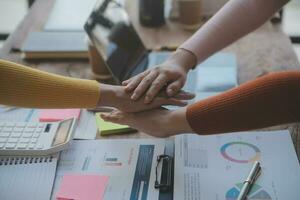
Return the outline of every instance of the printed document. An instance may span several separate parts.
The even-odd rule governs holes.
[[[165,144],[165,140],[157,139],[128,139],[124,140],[89,140],[73,141],[73,142],[69,149],[62,152],[58,165],[55,183],[52,195],[52,199],[54,199],[60,185],[63,175],[68,174],[92,174],[108,176],[109,180],[107,184],[103,199],[108,200],[116,199],[117,200],[139,200],[158,199],[159,191],[154,188],[156,160],[157,156],[164,153]]]
[[[188,135],[184,135],[176,137],[175,142],[175,164],[174,191],[174,200],[236,200],[243,184],[249,173],[255,161],[260,161],[262,168],[262,173],[259,177],[248,196],[248,200],[293,200],[300,199],[299,187],[300,183],[300,169],[292,141],[288,131],[272,131],[268,132],[256,132],[236,133],[210,136]]]

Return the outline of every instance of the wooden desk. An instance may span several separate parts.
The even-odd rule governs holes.
[[[222,51],[234,53],[237,55],[238,67],[238,79],[240,83],[250,80],[264,73],[284,70],[299,69],[300,66],[289,39],[281,30],[279,26],[272,25],[269,21],[266,24],[254,32],[241,39],[232,45]],[[27,62],[21,59],[19,50],[24,40],[29,32],[42,30],[43,25],[46,21],[55,0],[37,0],[32,7],[27,15],[17,28],[14,33],[10,35],[0,52],[0,58],[22,63],[36,68],[50,72],[68,76],[84,78],[89,78],[90,67],[87,60],[79,61],[65,60],[49,61],[45,60],[41,61]],[[161,46],[178,45],[192,35],[192,32],[183,30],[179,28],[178,24],[169,21],[165,26],[156,29],[152,28],[146,28],[139,25],[137,15],[137,0],[129,0],[127,4],[127,9],[129,12],[131,19],[147,48],[157,48]],[[272,129],[285,128],[291,128],[292,136],[300,156],[300,134],[296,134],[300,131],[300,126],[296,125],[286,125],[278,127],[272,127]],[[109,137],[112,138],[130,138],[151,137],[141,133],[138,133],[129,135]]]

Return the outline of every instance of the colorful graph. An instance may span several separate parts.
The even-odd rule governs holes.
[[[261,153],[258,147],[252,144],[246,142],[236,141],[238,142],[233,142],[227,143],[222,146],[220,150],[222,156],[226,159],[233,162],[240,163],[249,163],[254,162],[260,160],[261,154]],[[249,150],[249,148],[253,150],[254,150],[254,155],[248,157],[249,155],[246,156],[249,158],[237,158],[233,155],[231,155],[228,151],[229,148],[236,148],[236,151],[240,153],[238,154],[244,154],[240,152],[244,152]]]
[[[256,184],[254,184],[251,189],[251,190],[248,195],[247,200],[272,200],[272,199],[268,193],[260,186]],[[226,193],[226,200],[236,200],[238,196],[243,185],[242,183],[238,183]]]

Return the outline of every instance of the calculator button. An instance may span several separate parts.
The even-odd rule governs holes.
[[[19,142],[22,143],[28,143],[29,141],[29,139],[27,138],[21,138]]]
[[[27,123],[27,127],[34,128],[38,127],[37,126],[37,123],[32,122],[28,122],[30,123]]]
[[[29,144],[28,147],[30,149],[34,149],[35,145],[36,144]]]
[[[23,133],[23,135],[21,135],[25,138],[29,138],[32,137],[33,133],[31,132],[29,132],[25,133],[27,132]]]
[[[39,144],[35,147],[38,149],[43,149],[44,145],[43,147],[43,144]]]
[[[6,122],[5,125],[7,127],[14,127],[16,123],[12,122]]]
[[[5,143],[7,139],[8,138],[0,138],[0,142],[3,143]]]
[[[15,127],[13,130],[13,132],[21,132],[25,129],[20,127],[19,127]]]
[[[3,127],[5,123],[4,122],[0,122],[0,128],[2,125]]]
[[[37,127],[36,132],[41,133],[43,130],[43,128],[38,128]]]
[[[33,128],[26,127],[24,131],[26,133],[30,133],[34,132],[35,129]]]
[[[18,143],[17,149],[26,149],[27,145],[27,143],[20,143],[19,145]]]
[[[14,127],[4,127],[2,131],[3,132],[12,132],[13,128]]]
[[[16,143],[8,143],[5,145],[5,149],[14,149],[16,145]]]
[[[13,132],[10,137],[18,138],[21,137],[22,133],[20,132]]]
[[[45,125],[43,124],[39,124],[38,127],[39,128],[43,129]]]
[[[17,143],[18,142],[18,138],[9,138],[7,142],[10,143]]]
[[[0,132],[0,137],[9,137],[10,133],[9,132],[3,133],[5,132]]]
[[[31,141],[31,143],[36,143],[37,142],[37,138],[32,138]]]
[[[38,133],[34,133],[33,136],[33,138],[37,138],[41,135]]]
[[[18,122],[17,124],[16,122],[16,127],[22,128],[26,127],[26,124],[28,123],[22,122]]]
[[[0,149],[4,148],[5,143],[0,143]]]

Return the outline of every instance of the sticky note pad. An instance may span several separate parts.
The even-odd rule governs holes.
[[[60,185],[59,191],[57,192],[56,197],[57,200],[102,200],[106,187],[109,178],[108,176],[94,175],[67,174],[69,175],[64,175]]]
[[[40,112],[39,117],[39,121],[42,122],[50,122],[59,121],[71,118],[75,118],[78,119],[80,115],[81,110],[79,109],[41,109]]]
[[[126,125],[122,125],[114,123],[104,121],[101,117],[100,114],[102,113],[97,113],[95,114],[96,118],[96,121],[98,129],[99,130],[101,135],[119,134],[133,131],[135,130]]]

